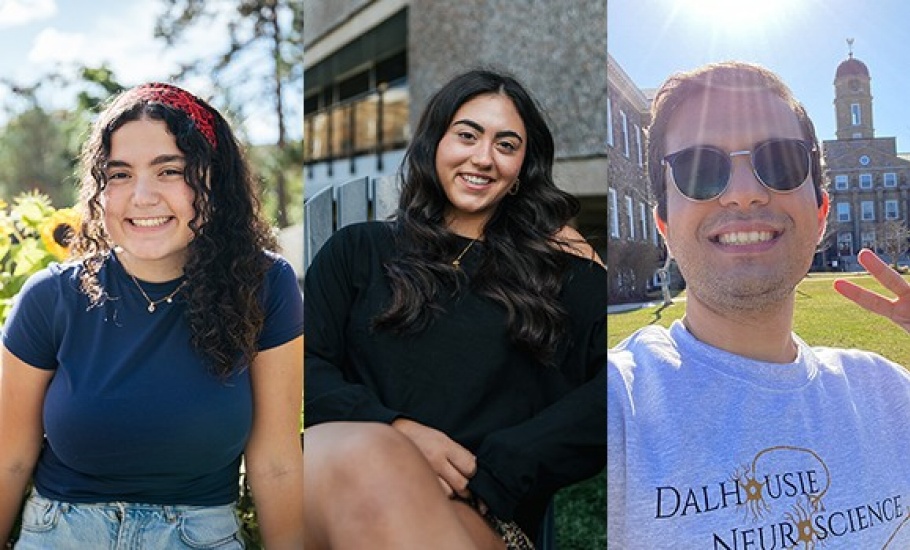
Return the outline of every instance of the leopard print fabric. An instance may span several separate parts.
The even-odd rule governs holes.
[[[476,510],[496,533],[500,535],[506,546],[506,550],[535,550],[535,545],[519,526],[513,521],[505,521],[498,518],[484,505],[475,497],[465,498],[455,496],[454,498],[467,504]]]

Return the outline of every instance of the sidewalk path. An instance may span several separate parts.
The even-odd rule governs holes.
[[[663,304],[663,300],[658,300],[656,301],[633,303],[629,303],[612,305],[608,305],[607,312],[608,314],[625,312],[643,308],[654,307],[658,307]],[[677,297],[673,299],[673,303],[685,302],[685,297]]]

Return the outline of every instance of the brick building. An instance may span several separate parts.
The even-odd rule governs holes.
[[[640,89],[636,87],[619,65],[612,57],[608,57],[607,135],[606,144],[609,159],[608,176],[609,223],[610,237],[614,239],[651,241],[657,244],[658,239],[651,212],[652,202],[647,173],[647,146],[645,140],[645,131],[649,122],[650,101]]]
[[[607,258],[611,298],[617,301],[638,298],[651,281],[663,254],[660,239],[652,215],[653,202],[647,172],[647,149],[645,133],[649,122],[650,98],[634,84],[618,63],[608,54],[607,135],[606,146],[609,163],[607,174],[610,247]]]
[[[857,268],[856,254],[861,247],[882,250],[886,227],[885,222],[896,219],[906,226],[910,212],[910,160],[897,152],[897,146],[895,137],[875,137],[873,118],[873,99],[869,69],[863,62],[853,57],[852,50],[847,59],[837,66],[834,82],[835,91],[836,139],[823,141],[824,157],[828,176],[831,205],[828,234],[821,248],[824,260],[829,267],[835,260],[838,266],[848,269]]]

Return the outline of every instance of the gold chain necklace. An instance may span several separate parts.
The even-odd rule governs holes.
[[[474,244],[480,237],[478,236],[469,242],[468,244],[455,259],[451,262],[453,266],[456,270],[460,268],[460,261],[463,257]]]
[[[148,303],[147,309],[149,313],[154,313],[158,305],[165,302],[169,304],[173,302],[173,299],[180,290],[187,284],[187,280],[185,280],[172,292],[163,298],[153,301],[143,289],[136,278],[130,273],[128,273],[135,284],[145,299]]]

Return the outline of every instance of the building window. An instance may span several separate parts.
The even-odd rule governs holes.
[[[886,200],[884,204],[885,204],[885,219],[890,220],[894,220],[899,218],[898,200]]]
[[[835,176],[835,190],[847,190],[849,186],[849,179],[847,175],[841,174]]]
[[[612,113],[612,102],[610,96],[607,99],[607,145],[612,147],[614,144],[614,138],[613,133],[614,133]]]
[[[647,240],[648,232],[647,205],[642,201],[639,205],[641,236],[642,240]]]
[[[610,234],[612,238],[620,238],[620,233],[618,204],[616,191],[608,187],[610,220],[610,226],[611,230]]]
[[[838,254],[842,256],[848,256],[853,255],[853,242],[852,233],[839,233],[837,238],[838,244]]]
[[[893,172],[888,172],[883,174],[884,187],[897,187],[897,174]]]
[[[638,167],[644,167],[643,150],[643,134],[641,128],[637,124],[634,125],[636,140],[637,149]]]
[[[850,203],[840,202],[836,204],[837,214],[837,222],[849,222],[851,219],[851,207]]]
[[[859,103],[854,103],[850,105],[851,117],[851,124],[854,126],[858,126],[862,124],[861,108]]]
[[[871,189],[873,180],[872,178],[872,174],[867,173],[859,174],[859,187],[862,189]]]
[[[630,157],[630,151],[629,134],[628,121],[627,116],[624,111],[620,110],[621,125],[621,129],[623,142],[623,151],[624,155],[628,158]]]
[[[874,203],[873,201],[861,201],[861,219],[864,221],[875,221]]]
[[[628,217],[629,233],[629,239],[634,241],[635,237],[634,209],[633,200],[630,196],[626,196],[625,198],[627,217]]]
[[[408,85],[407,22],[407,10],[403,9],[377,26],[358,37],[346,47],[305,70],[303,107],[304,123],[304,164],[308,166],[346,157],[352,159],[357,155],[404,148],[410,138],[409,119],[410,97]]]
[[[864,231],[861,236],[862,248],[867,248],[873,251],[876,247],[876,234],[874,230],[870,231]]]
[[[405,146],[410,137],[408,117],[410,100],[406,79],[401,79],[376,88],[363,83],[382,68],[380,63],[364,76],[357,75],[325,89],[322,95],[316,94],[306,100],[307,108],[318,109],[304,114],[304,162],[308,164],[336,158],[400,148]]]

